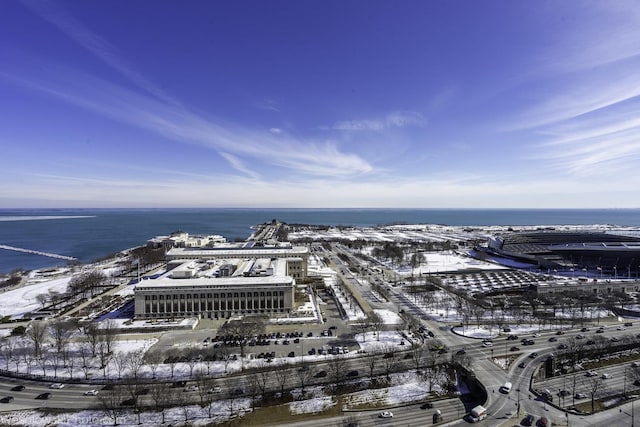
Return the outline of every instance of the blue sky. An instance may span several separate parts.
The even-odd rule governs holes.
[[[491,207],[536,208],[640,207],[640,7],[636,1],[204,1],[5,1],[0,16],[0,138],[4,160],[0,173],[0,207],[367,207],[420,208]]]

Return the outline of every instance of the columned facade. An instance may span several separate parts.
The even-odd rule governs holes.
[[[234,315],[291,313],[294,301],[294,279],[286,276],[269,276],[267,277],[243,277],[186,279],[174,280],[168,279],[144,280],[136,286],[135,297],[135,314],[137,318],[164,318],[197,316],[211,318],[227,318]]]

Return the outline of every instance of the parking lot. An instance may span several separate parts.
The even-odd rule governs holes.
[[[326,322],[322,323],[268,324],[265,333],[259,336],[249,337],[244,350],[247,357],[252,358],[275,358],[314,355],[332,352],[341,353],[356,351],[359,347],[352,335],[351,327],[342,320],[333,300],[327,293],[320,292],[320,306]],[[240,346],[228,338],[225,343],[224,337],[216,337],[224,322],[220,320],[202,319],[196,329],[192,331],[169,331],[161,335],[158,342],[153,347],[159,351],[165,351],[180,349],[210,350],[214,352],[223,347],[227,348],[230,353],[240,354]]]

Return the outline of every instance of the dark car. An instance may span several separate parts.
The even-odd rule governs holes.
[[[527,414],[523,419],[521,423],[524,426],[531,426],[533,423],[534,419],[535,419],[533,415],[529,414]]]
[[[551,342],[556,342],[557,340],[557,338],[555,337],[550,337],[548,341]]]
[[[516,346],[514,346],[510,348],[510,351],[520,351],[520,348]]]
[[[569,347],[566,344],[562,343],[558,346],[558,349],[566,349]]]
[[[319,378],[325,377],[327,376],[327,372],[323,370],[318,372],[314,375],[314,377]]]
[[[533,358],[532,359],[537,357],[538,355],[538,353],[536,352],[534,352],[530,354],[529,357],[529,358]]]
[[[292,351],[288,353],[288,357],[295,357],[295,352]]]
[[[518,336],[516,335],[509,335],[507,338],[507,340],[517,340],[518,338]]]
[[[129,398],[129,399],[124,400],[121,402],[121,406],[135,406],[137,402],[137,399],[133,398]]]
[[[358,370],[354,370],[350,371],[347,375],[349,377],[357,377],[359,374]]]
[[[518,367],[520,368],[524,368],[526,367],[526,363],[524,362],[520,362],[522,363],[519,363]]]
[[[588,332],[589,330],[588,328],[584,327],[581,329],[581,332]]]
[[[11,387],[11,391],[22,391],[26,388],[25,387],[24,385],[17,385],[12,388]]]
[[[46,400],[50,398],[51,394],[50,392],[45,392],[36,396],[36,399],[42,400]]]
[[[12,396],[7,396],[1,399],[0,400],[1,403],[9,403],[13,401],[14,399],[14,397]]]
[[[462,355],[466,354],[466,351],[463,349],[461,349],[457,351],[456,354],[457,355]]]
[[[422,409],[431,409],[433,408],[433,404],[430,402],[425,402],[427,403],[423,403],[420,407]]]

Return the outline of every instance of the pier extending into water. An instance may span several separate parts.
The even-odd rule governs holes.
[[[77,258],[68,256],[50,253],[34,250],[21,248],[0,244],[0,249],[3,249],[32,254],[37,255],[53,258],[66,260],[73,261],[77,260]]]

